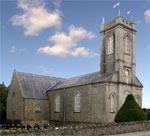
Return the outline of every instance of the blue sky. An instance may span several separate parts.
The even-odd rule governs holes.
[[[99,71],[100,67],[100,33],[99,35],[102,19],[104,17],[106,23],[117,17],[118,8],[120,9],[122,17],[128,20],[131,20],[131,16],[133,16],[137,31],[136,36],[136,74],[144,86],[143,93],[143,107],[150,107],[150,66],[150,34],[149,36],[150,28],[150,0],[102,0],[81,0],[66,0],[62,1],[56,0],[17,0],[0,0],[0,22],[1,20],[0,34],[0,83],[3,82],[7,85],[9,85],[12,77],[13,70],[15,69],[18,71],[37,74],[67,78],[92,72]],[[119,5],[115,8],[112,7],[119,2]],[[126,13],[130,10],[130,14]]]

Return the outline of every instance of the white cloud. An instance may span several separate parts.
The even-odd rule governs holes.
[[[88,52],[90,51],[84,48],[86,47],[78,47],[80,48],[76,48],[70,53],[74,56],[88,56],[90,52]]]
[[[12,46],[10,50],[10,53],[15,53],[17,49],[16,48],[15,46]]]
[[[18,0],[18,8],[20,8],[23,12],[22,14],[18,14],[14,15],[11,19],[13,25],[16,26],[23,26],[25,30],[24,34],[27,35],[38,35],[41,30],[51,27],[54,27],[59,28],[61,25],[61,19],[59,10],[52,11],[48,11],[48,9],[46,9],[44,1],[40,0]]]
[[[71,39],[74,39],[72,40],[76,42],[82,39],[89,38],[87,39],[91,39],[95,37],[95,35],[91,32],[89,32],[82,27],[77,28],[73,25],[71,25],[69,29],[69,37],[70,35]]]
[[[82,27],[78,27],[78,28],[73,25],[69,27],[69,30],[68,34],[61,32],[57,33],[49,38],[49,41],[54,42],[54,45],[52,46],[47,45],[47,46],[39,48],[37,51],[40,53],[44,53],[51,56],[62,56],[64,57],[69,55],[74,56],[85,56],[83,57],[89,56],[93,57],[97,55],[96,54],[89,50],[84,47],[77,47],[77,42],[81,41],[83,39],[91,39],[95,37],[95,35],[91,32],[88,31]]]
[[[23,52],[27,50],[26,48],[19,49],[15,47],[17,46],[12,46],[10,50],[10,53]]]
[[[150,9],[146,10],[144,14],[145,16],[145,20],[148,24],[150,21]]]
[[[59,8],[61,3],[61,0],[54,0],[53,5],[54,3],[54,6]]]
[[[40,66],[40,70],[45,74],[51,73],[53,70],[51,69],[47,69],[43,66]]]

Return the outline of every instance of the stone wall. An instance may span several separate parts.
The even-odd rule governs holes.
[[[71,88],[67,88],[65,92],[66,104],[66,113],[65,115],[66,121],[71,121],[86,122],[90,122],[91,120],[91,90],[90,85],[86,85],[84,86],[75,87]],[[49,91],[48,94],[50,102],[50,120],[64,121],[64,90],[60,89],[60,90],[53,91]],[[76,93],[80,92],[81,102],[81,112],[74,112],[74,97]],[[60,112],[55,112],[55,99],[58,94],[60,95]]]
[[[106,122],[105,117],[105,83],[98,83],[96,84],[79,86],[70,88],[66,88],[65,95],[66,100],[65,115],[66,115],[65,118],[66,121],[79,122]],[[50,113],[49,111],[50,117],[50,122],[53,121],[63,121],[64,119],[64,90],[60,89],[61,90],[50,91],[47,93],[49,97],[49,104]],[[77,93],[80,93],[80,97],[81,103],[80,101],[81,109],[80,107],[81,111],[79,112],[75,112],[74,110],[74,106],[75,102],[74,98]],[[60,112],[55,112],[55,99],[58,94],[60,95]]]
[[[25,99],[25,117],[23,121],[22,119],[22,123],[28,124],[29,121],[29,123],[33,122],[33,124],[41,122],[40,124],[43,122],[47,121],[48,123],[49,117],[49,102],[48,100],[32,99]],[[40,106],[40,111],[35,111],[35,106],[38,105]]]
[[[21,90],[20,85],[18,81],[18,77],[17,76],[16,71],[14,71],[12,79],[10,88],[8,93],[7,100],[7,120],[16,120],[20,121],[23,120],[24,113],[23,112],[24,106],[23,108],[24,101],[23,94]],[[14,113],[12,111],[12,98],[14,92],[16,96],[16,109]]]
[[[108,135],[115,134],[128,133],[133,132],[150,131],[150,121],[141,121],[139,122],[134,122],[116,123],[107,123],[91,124],[71,126],[63,127],[60,128],[56,127],[52,127],[46,130],[34,130],[30,131],[24,130],[23,132],[7,133],[0,134],[0,135],[11,136],[17,136],[15,135],[22,136],[58,136],[62,136],[60,135],[69,136],[92,136],[90,135],[97,136]]]

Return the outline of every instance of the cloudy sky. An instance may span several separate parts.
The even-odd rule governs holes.
[[[130,21],[132,16],[133,16],[137,31],[136,36],[136,72],[137,76],[144,85],[143,94],[143,107],[150,107],[150,66],[150,42],[149,38],[150,26],[150,5],[149,0],[127,0],[81,0],[42,0],[0,0],[0,22],[1,20],[0,32],[0,83],[3,82],[9,86],[14,68],[18,71],[37,74],[67,78],[92,72],[99,71],[100,67],[100,28],[103,16],[105,18],[105,22],[109,22],[117,16],[118,9],[120,9],[122,17]]]

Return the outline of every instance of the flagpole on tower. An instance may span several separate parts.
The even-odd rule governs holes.
[[[118,11],[118,16],[121,16],[120,12],[120,8]]]

